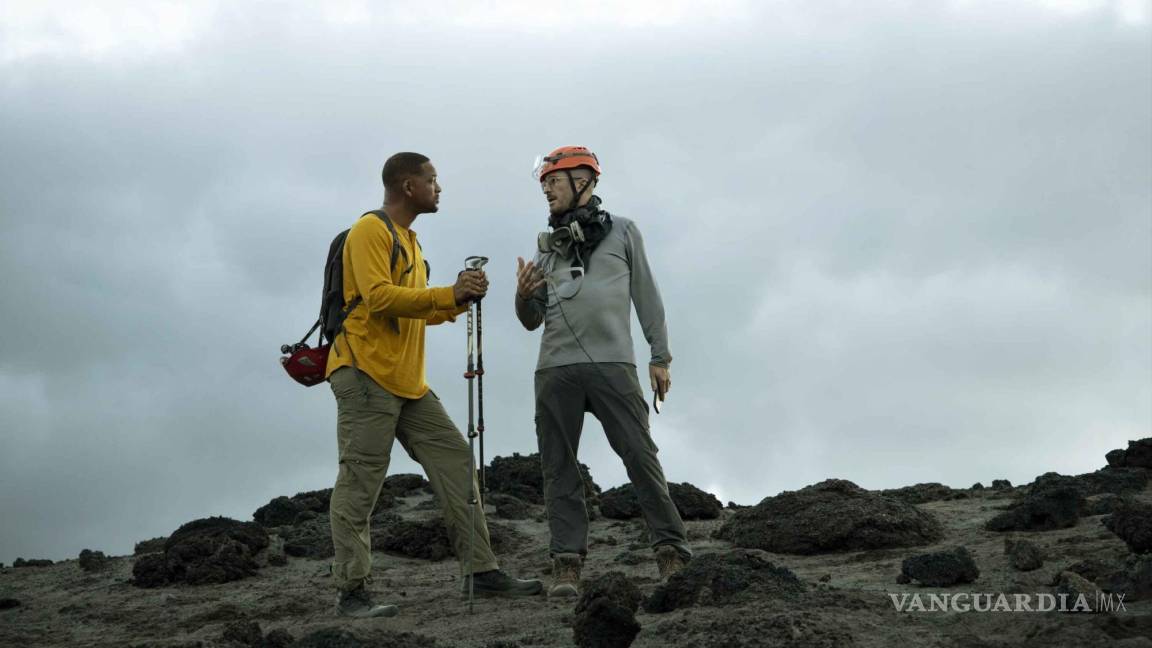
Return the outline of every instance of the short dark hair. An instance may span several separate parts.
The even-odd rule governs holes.
[[[382,170],[382,182],[386,189],[398,190],[405,179],[410,176],[418,176],[423,172],[422,165],[430,160],[427,156],[412,152],[401,152],[393,155],[386,160]]]

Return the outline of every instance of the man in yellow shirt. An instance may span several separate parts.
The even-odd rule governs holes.
[[[386,197],[381,211],[364,214],[348,232],[343,252],[343,285],[346,305],[356,302],[335,339],[326,372],[337,403],[339,471],[330,504],[331,529],[335,550],[332,572],[340,594],[336,608],[340,614],[357,617],[391,616],[399,612],[395,606],[375,604],[364,586],[371,570],[370,529],[369,519],[385,477],[394,438],[423,467],[441,505],[447,529],[460,564],[465,593],[471,579],[476,595],[535,595],[543,589],[541,581],[513,579],[497,567],[482,509],[477,510],[474,525],[470,502],[476,475],[470,475],[471,450],[429,386],[425,376],[425,325],[452,321],[467,310],[470,302],[485,296],[489,282],[482,271],[461,272],[453,286],[427,287],[427,269],[412,224],[419,214],[438,212],[440,188],[435,169],[427,157],[416,153],[397,153],[386,161],[382,174]],[[469,547],[469,526],[474,526],[475,547]],[[394,241],[399,244],[399,255],[393,255]]]

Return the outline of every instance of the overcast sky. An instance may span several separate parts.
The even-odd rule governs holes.
[[[675,386],[652,428],[669,481],[688,481],[741,504],[836,476],[875,489],[935,480],[958,488],[1000,477],[1023,483],[1048,470],[1079,474],[1101,467],[1105,451],[1152,434],[1152,14],[1148,0],[1075,0],[851,2],[654,1],[504,2],[330,2],[325,9],[280,3],[5,3],[0,14],[0,560],[75,557],[82,547],[129,554],[133,544],[209,514],[246,519],[272,497],[331,486],[336,476],[335,405],[327,384],[307,389],[290,381],[278,364],[278,345],[297,340],[316,317],[324,257],[331,237],[381,201],[380,168],[388,154],[411,149],[431,156],[444,186],[440,212],[415,221],[436,284],[450,283],[468,254],[489,255],[492,287],[484,306],[487,457],[535,450],[532,385],[539,333],[523,331],[512,313],[515,257],[532,253],[548,212],[530,171],[535,155],[565,144],[586,144],[601,156],[603,205],[641,227],[667,308]],[[460,427],[467,421],[463,324],[429,329],[427,376]],[[579,455],[605,489],[625,482],[625,471],[589,415]],[[392,472],[420,472],[397,447]]]

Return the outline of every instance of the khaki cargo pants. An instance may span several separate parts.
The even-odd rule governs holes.
[[[331,531],[335,550],[332,572],[339,589],[354,589],[369,576],[371,569],[370,518],[387,472],[394,439],[399,441],[410,456],[421,464],[442,507],[445,523],[463,575],[466,569],[472,511],[470,504],[475,478],[469,479],[470,450],[467,442],[448,416],[438,398],[431,390],[420,399],[405,399],[387,392],[366,374],[352,367],[343,367],[332,373],[328,381],[337,401],[338,418],[337,425],[339,472],[330,502]],[[472,571],[477,573],[497,568],[482,508],[477,505]]]

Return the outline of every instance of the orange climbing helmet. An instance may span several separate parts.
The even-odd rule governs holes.
[[[597,178],[601,172],[596,155],[586,147],[580,146],[563,146],[554,150],[546,156],[538,156],[533,174],[537,180],[554,171],[565,169],[574,169],[580,167],[587,167],[592,169]]]

